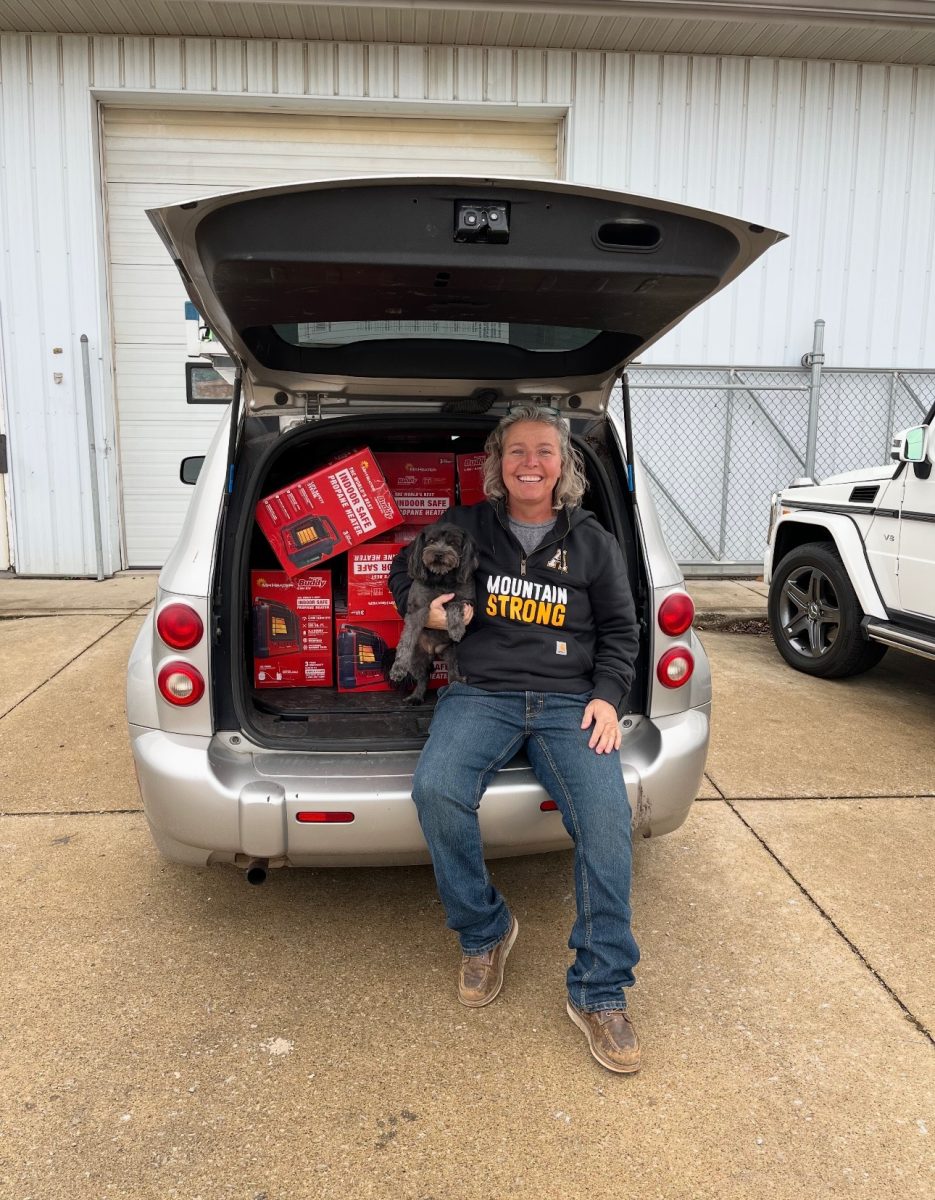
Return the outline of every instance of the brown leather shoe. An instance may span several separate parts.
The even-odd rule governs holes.
[[[491,949],[480,955],[463,955],[459,975],[458,994],[461,1004],[470,1007],[482,1007],[495,999],[503,985],[505,962],[518,934],[518,922],[514,916],[506,936]]]
[[[568,1001],[566,1007],[569,1017],[586,1034],[593,1057],[606,1068],[616,1073],[636,1073],[640,1067],[640,1049],[637,1034],[627,1013],[623,1010],[584,1012]]]

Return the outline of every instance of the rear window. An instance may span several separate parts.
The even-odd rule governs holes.
[[[346,321],[281,324],[273,327],[278,335],[290,345],[301,347],[333,348],[378,340],[457,340],[511,345],[519,349],[540,352],[559,352],[581,349],[597,337],[600,331],[568,327],[497,322],[390,320],[386,321]]]

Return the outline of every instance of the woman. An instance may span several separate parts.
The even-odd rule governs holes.
[[[440,693],[427,741],[413,780],[413,798],[431,855],[448,926],[458,932],[462,951],[458,999],[469,1008],[491,1003],[502,987],[505,963],[519,928],[486,871],[477,814],[482,795],[497,771],[523,747],[536,777],[556,803],[575,846],[576,919],[568,945],[577,955],[567,974],[568,1015],[586,1034],[593,1057],[614,1072],[629,1073],[639,1069],[639,1044],[626,1010],[625,989],[630,988],[639,954],[630,926],[631,815],[620,764],[618,713],[632,682],[638,647],[637,623],[621,547],[593,516],[579,507],[585,484],[581,458],[571,445],[568,424],[556,413],[529,405],[508,414],[486,440],[485,502],[451,510],[444,519],[469,531],[478,547],[477,609],[457,653],[466,682],[451,684]],[[389,580],[397,606],[404,613],[408,588],[407,553],[402,551],[394,563]],[[433,602],[427,627],[444,629],[447,595]]]

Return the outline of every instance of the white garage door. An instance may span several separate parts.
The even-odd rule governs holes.
[[[180,527],[192,491],[177,479],[181,458],[204,452],[221,413],[217,407],[186,405],[184,371],[186,356],[183,289],[177,273],[144,213],[144,209],[214,193],[340,175],[423,172],[553,177],[557,174],[558,124],[553,122],[394,118],[112,108],[104,110],[104,168],[125,539],[129,566],[158,566],[165,560]]]

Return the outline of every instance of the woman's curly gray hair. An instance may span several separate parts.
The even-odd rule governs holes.
[[[522,421],[541,423],[556,431],[559,439],[562,470],[553,492],[552,509],[575,508],[580,504],[587,486],[583,460],[578,450],[572,447],[568,422],[558,412],[529,403],[512,409],[489,435],[486,441],[483,485],[485,495],[492,499],[505,499],[506,493],[502,478],[503,438],[510,427]]]

